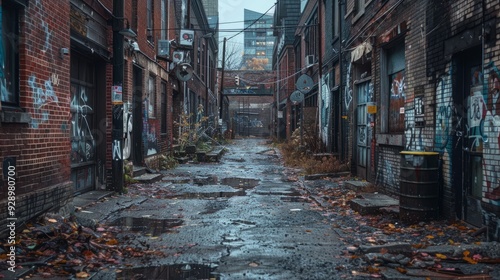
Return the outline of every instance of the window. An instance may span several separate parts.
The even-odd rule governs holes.
[[[153,22],[154,17],[153,16],[153,0],[147,0],[147,39],[149,42],[153,42],[153,31],[154,27]]]
[[[406,82],[405,77],[405,61],[404,44],[401,43],[391,48],[386,50],[386,70],[383,79],[387,81],[384,92],[387,92],[388,106],[389,110],[388,115],[388,133],[404,133],[404,114]]]
[[[168,0],[161,0],[161,39],[167,39],[167,19],[168,21],[167,14],[167,8],[166,1]]]
[[[148,118],[155,118],[156,116],[156,81],[155,76],[151,75],[150,74],[148,81],[148,103],[147,101],[148,107]]]
[[[308,23],[311,27],[307,28],[307,29],[304,35],[305,43],[306,55],[315,55],[315,57],[317,57],[317,53],[318,27],[317,29],[318,21],[318,17],[316,12],[315,14],[312,18]]]
[[[354,0],[354,15],[353,22],[357,21],[364,13],[365,11],[365,7],[368,0]]]
[[[333,36],[334,38],[339,36],[339,27],[340,9],[339,0],[334,0],[333,7],[334,5],[333,18]]]
[[[2,23],[0,27],[1,34],[0,41],[0,56],[2,67],[0,67],[0,80],[1,100],[2,106],[10,106],[19,107],[19,53],[18,49],[19,29],[19,13],[18,8],[3,1],[0,8],[0,19]]]
[[[197,55],[197,65],[196,63],[197,69],[197,73],[199,77],[201,74],[201,66],[202,68],[201,63],[201,40],[198,40]]]
[[[166,134],[167,132],[167,86],[166,82],[162,81],[161,84],[161,134]]]

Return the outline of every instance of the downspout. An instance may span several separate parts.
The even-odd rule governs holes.
[[[340,149],[340,157],[341,161],[345,161],[344,148],[344,140],[342,120],[342,104],[344,104],[342,100],[343,92],[342,94],[343,84],[343,59],[344,61],[343,52],[343,36],[342,15],[342,11],[341,7],[343,6],[344,0],[339,0],[337,9],[339,9],[338,14],[339,36],[339,74],[340,72],[339,79],[339,101],[337,105],[337,123],[338,135],[340,147],[336,147]]]
[[[323,42],[322,37],[322,19],[323,21],[322,12],[322,4],[323,0],[318,0],[318,50],[319,48],[318,57],[318,63],[319,67],[318,72],[318,100],[320,101],[317,106],[318,128],[318,132],[320,141],[323,142],[322,135],[322,126],[324,125],[321,121],[321,111],[320,113],[322,98],[322,81],[323,83],[322,76],[323,61],[322,54],[322,46]]]
[[[123,165],[123,100],[113,100],[112,96],[113,105],[112,106],[112,173],[113,177],[112,182],[114,190],[120,194],[124,192]],[[124,0],[113,0],[113,70],[112,74],[113,78],[113,85],[122,89],[124,77],[124,66],[123,47],[124,37],[118,32],[123,28],[124,10]]]

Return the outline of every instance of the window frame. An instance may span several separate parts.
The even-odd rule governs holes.
[[[156,117],[156,77],[153,73],[148,76],[148,106],[147,110],[148,114],[148,119],[155,119]]]
[[[0,99],[1,103],[0,109],[10,108],[14,109],[20,107],[20,87],[19,80],[20,76],[19,47],[18,41],[13,41],[20,36],[20,26],[21,8],[7,1],[3,1],[1,5],[0,18],[2,22],[1,31],[1,39],[0,43],[2,44],[0,54],[4,57],[6,61],[2,67],[0,74],[0,87],[9,88],[13,97],[8,100],[3,100],[3,93],[0,93],[1,95]],[[4,31],[5,26],[10,30]],[[10,73],[10,77],[7,77],[6,73]],[[14,39],[9,37],[13,34]],[[5,20],[7,24],[3,24]]]
[[[167,82],[163,80],[162,80],[160,85],[161,103],[161,110],[160,108],[161,114],[161,124],[160,133],[166,135],[164,134],[168,134],[168,112],[167,108],[168,108],[167,87]]]
[[[154,43],[154,38],[153,34],[154,26],[154,12],[153,14],[154,8],[154,1],[152,0],[147,0],[146,11],[146,16],[147,34],[147,41],[151,43]]]
[[[404,74],[406,69],[406,58],[405,54],[406,48],[405,42],[403,38],[392,42],[384,48],[381,49],[380,60],[380,70],[381,96],[381,103],[386,105],[387,109],[382,112],[380,130],[381,128],[381,133],[396,134],[404,134],[404,126],[402,131],[397,130],[397,131],[391,129],[390,115],[391,109],[391,89],[392,85],[390,82],[392,76],[402,71]],[[400,69],[399,68],[389,71],[389,64],[392,54],[396,52],[400,47],[403,52],[404,64],[404,68]],[[403,103],[403,108],[405,105]]]

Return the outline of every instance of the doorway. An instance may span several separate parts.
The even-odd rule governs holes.
[[[134,65],[133,70],[133,85],[132,108],[132,121],[133,125],[132,136],[132,157],[134,164],[139,166],[143,164],[144,160],[144,156],[142,143],[143,121],[143,84],[142,86],[143,76],[142,69],[139,67]]]
[[[71,67],[70,73],[71,77],[70,91],[71,133],[70,131],[71,151],[71,178],[75,195],[96,189],[96,183],[100,185],[105,185],[105,132],[101,129],[105,128],[105,94],[105,82],[98,77],[104,77],[104,62],[73,50],[70,63]]]
[[[363,179],[368,180],[370,176],[369,171],[370,173],[371,151],[371,147],[373,131],[374,115],[368,113],[368,104],[373,101],[373,88],[370,80],[365,80],[356,84],[356,140],[357,138],[356,147],[357,162],[356,169],[356,175]]]
[[[453,167],[453,177],[461,180],[453,182],[456,187],[457,196],[462,203],[460,214],[466,222],[476,226],[482,226],[481,204],[483,181],[483,163],[484,133],[484,120],[486,112],[486,107],[483,95],[483,77],[481,59],[481,48],[475,47],[457,55],[456,60],[457,69],[456,78],[456,87],[453,94],[454,103],[456,104],[455,116],[454,120],[457,128],[454,138]]]

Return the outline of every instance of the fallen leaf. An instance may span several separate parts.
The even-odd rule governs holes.
[[[105,243],[108,245],[117,245],[119,242],[115,239],[111,239]]]
[[[79,278],[86,278],[90,276],[87,272],[81,271],[83,272],[80,272],[76,273],[76,277]]]
[[[463,257],[463,261],[464,260],[469,263],[472,264],[477,264],[477,261],[476,261],[469,257]]]
[[[405,274],[407,273],[407,270],[401,267],[397,267],[396,270],[398,270],[400,273]]]
[[[438,258],[443,260],[448,258],[445,256],[445,255],[437,253],[436,256]]]

